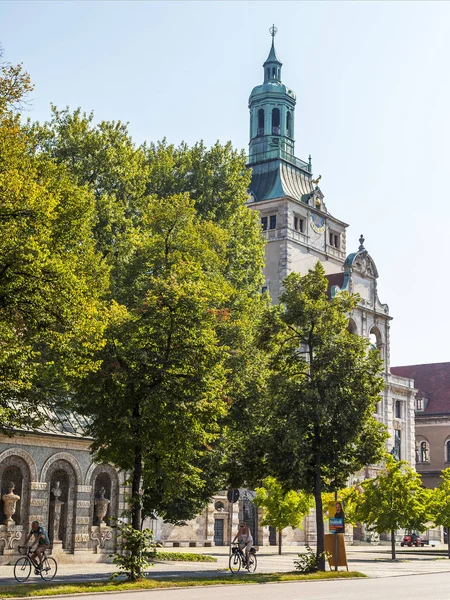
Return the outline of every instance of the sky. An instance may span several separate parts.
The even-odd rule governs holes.
[[[207,145],[230,140],[235,147],[248,150],[248,95],[263,79],[262,65],[270,50],[269,26],[277,26],[276,49],[283,66],[282,80],[297,93],[295,154],[304,161],[311,153],[314,175],[323,175],[320,184],[329,213],[350,225],[347,231],[347,252],[357,251],[360,233],[365,236],[365,246],[378,267],[378,298],[389,305],[391,317],[391,366],[449,361],[450,320],[447,310],[450,294],[449,262],[450,200],[447,188],[450,171],[450,35],[450,2],[368,2],[235,1],[172,2],[0,1],[0,37],[6,61],[22,62],[36,84],[28,117],[44,122],[50,116],[50,103],[94,112],[95,119],[127,121],[136,143],[166,139],[172,143],[204,141]]]

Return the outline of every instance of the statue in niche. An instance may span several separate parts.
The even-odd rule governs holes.
[[[4,493],[2,497],[3,505],[3,511],[6,517],[4,523],[7,527],[14,526],[15,523],[12,517],[15,514],[17,502],[20,500],[20,496],[19,496],[13,492],[15,486],[14,482],[10,482],[7,487],[8,491],[8,494]]]
[[[110,502],[110,500],[104,497],[106,492],[105,487],[100,488],[98,497],[94,501],[95,511],[95,515],[97,522],[99,526],[105,526],[106,522],[104,520],[104,516],[105,518]]]
[[[62,541],[60,534],[61,511],[64,504],[64,502],[60,500],[62,494],[62,490],[60,487],[60,481],[56,481],[55,487],[51,489],[51,491],[54,497],[54,501],[53,503],[54,507],[53,530],[53,536],[54,540],[58,541]]]

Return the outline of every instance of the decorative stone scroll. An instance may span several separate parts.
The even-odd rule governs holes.
[[[112,540],[112,532],[110,528],[105,525],[103,527],[99,526],[95,526],[91,527],[91,538],[94,542],[98,542],[95,546],[95,552],[97,553],[99,549],[104,549],[106,545],[107,541]]]
[[[3,545],[3,550],[13,550],[14,541],[15,542],[20,540],[22,536],[22,526],[15,526],[13,530],[9,529],[7,530],[5,526],[0,527],[0,542],[3,542],[4,546]]]

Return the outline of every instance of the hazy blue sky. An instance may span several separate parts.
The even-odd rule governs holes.
[[[356,251],[360,233],[379,270],[379,300],[388,303],[393,320],[391,328],[391,365],[449,361],[450,320],[447,309],[450,297],[449,270],[450,205],[449,180],[450,164],[450,2],[274,2],[62,2],[0,2],[0,37],[7,61],[24,63],[36,85],[30,117],[44,121],[49,115],[49,103],[94,111],[97,119],[120,119],[128,122],[136,142],[166,138],[172,142],[204,140],[208,144],[230,140],[238,148],[248,148],[248,97],[252,88],[263,80],[262,66],[270,47],[269,26],[275,22],[277,54],[283,63],[283,79],[297,94],[296,125],[296,156],[305,159],[312,153],[314,174],[322,174],[321,186],[330,213],[350,224],[347,237],[347,252]]]

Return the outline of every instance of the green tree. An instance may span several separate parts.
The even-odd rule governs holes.
[[[436,489],[433,490],[431,502],[431,510],[432,516],[431,520],[437,525],[447,528],[448,557],[450,558],[450,537],[449,533],[450,529],[450,467],[441,472],[441,481]]]
[[[223,276],[224,246],[227,242],[227,233],[212,222],[199,220],[192,202],[185,196],[174,196],[164,202],[151,198],[142,214],[142,228],[133,253],[118,285],[116,312],[107,332],[107,342],[99,357],[102,362],[100,370],[86,379],[77,406],[90,417],[89,433],[94,437],[93,449],[99,459],[106,460],[132,473],[132,523],[135,530],[141,526],[142,488],[147,499],[146,510],[165,511],[189,497],[207,498],[212,492],[206,464],[220,433],[220,421],[229,408],[226,394],[228,348],[219,337],[227,323],[234,327],[234,318],[227,304],[236,291]],[[186,504],[198,510],[198,504]]]
[[[256,496],[254,500],[255,505],[264,509],[263,517],[261,521],[261,525],[268,525],[276,528],[278,532],[279,550],[280,556],[282,552],[282,530],[287,527],[298,528],[302,528],[303,519],[308,515],[313,505],[313,500],[312,496],[303,492],[297,492],[293,490],[286,491],[278,481],[273,477],[269,476],[262,481],[263,487],[256,487]]]
[[[12,111],[30,87],[28,76],[18,67],[4,66],[0,83],[0,401],[0,430],[10,434],[15,427],[33,428],[42,420],[43,412],[37,409],[37,404],[49,400],[54,400],[62,393],[66,394],[71,380],[82,376],[97,366],[93,355],[103,342],[103,333],[107,312],[101,298],[107,286],[109,270],[100,262],[91,233],[94,210],[93,196],[84,188],[79,187],[64,167],[56,164],[45,155],[36,151],[36,140],[20,125],[20,116]]]
[[[318,264],[304,276],[292,272],[284,281],[284,290],[278,306],[272,308],[264,322],[260,343],[270,347],[273,354],[266,426],[262,427],[265,452],[263,468],[278,479],[286,489],[301,489],[314,494],[316,511],[317,549],[321,569],[325,569],[322,491],[343,488],[349,475],[364,466],[380,459],[387,434],[385,428],[373,416],[384,382],[380,375],[381,363],[377,352],[369,350],[368,341],[348,332],[348,315],[357,304],[358,297],[343,293],[330,299],[327,293],[327,282],[322,265]]]
[[[432,520],[430,508],[431,491],[422,487],[421,479],[417,472],[412,469],[406,461],[397,461],[390,455],[386,455],[386,464],[376,477],[362,482],[363,493],[356,496],[356,506],[355,515],[357,520],[368,525],[378,533],[389,531],[391,535],[391,545],[392,559],[396,559],[395,540],[395,532],[401,528],[416,529],[422,532],[426,527],[426,523]]]
[[[119,122],[103,122],[96,125],[92,114],[53,108],[52,117],[48,124],[28,126],[39,141],[39,148],[71,171],[79,184],[86,185],[96,198],[96,217],[94,232],[98,248],[111,268],[111,297],[128,310],[134,310],[129,292],[133,289],[132,268],[138,271],[136,259],[141,242],[147,235],[148,222],[142,217],[149,212],[149,201],[156,211],[162,210],[174,195],[189,193],[198,227],[211,227],[213,222],[220,228],[222,237],[217,249],[221,254],[214,267],[221,272],[226,287],[231,286],[233,290],[222,304],[215,328],[219,346],[225,349],[226,384],[223,389],[228,415],[214,444],[215,452],[197,456],[195,463],[208,485],[196,486],[196,494],[188,485],[196,485],[196,477],[184,479],[184,489],[178,480],[171,480],[172,464],[169,456],[158,459],[158,468],[154,469],[152,485],[147,485],[143,500],[144,514],[152,514],[158,507],[158,514],[175,522],[182,522],[200,510],[210,495],[223,484],[223,479],[241,478],[243,469],[226,469],[223,458],[230,448],[236,418],[241,419],[243,411],[253,415],[254,393],[261,389],[261,369],[263,351],[255,347],[255,323],[267,300],[260,295],[264,257],[264,241],[261,235],[258,214],[246,207],[249,176],[242,153],[237,152],[228,144],[207,149],[201,142],[190,148],[185,144],[175,147],[164,142],[136,148],[125,125]],[[145,293],[141,288],[136,299]],[[137,380],[141,372],[135,372]]]

